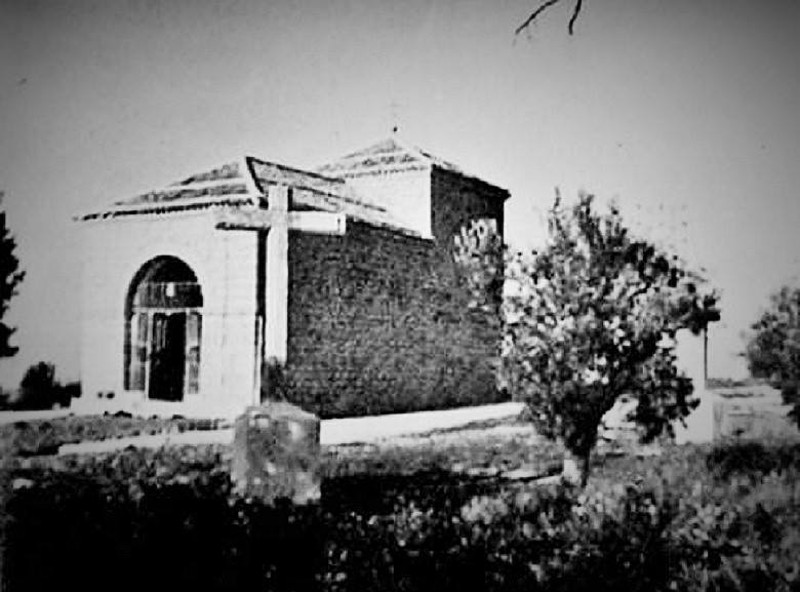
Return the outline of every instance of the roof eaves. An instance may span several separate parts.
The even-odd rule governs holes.
[[[73,216],[73,220],[78,221],[98,220],[142,214],[164,213],[203,209],[214,206],[225,206],[258,205],[260,196],[249,161],[251,157],[244,156],[237,161],[228,163],[205,172],[193,175],[163,188],[118,201],[106,208],[101,210]]]
[[[358,222],[395,233],[407,237],[417,239],[421,241],[430,243],[434,242],[433,237],[428,236],[424,236],[419,232],[404,226],[399,226],[392,223],[370,219],[359,218],[354,216],[349,216],[347,217],[353,219]]]
[[[204,198],[196,198],[189,200],[179,200],[161,203],[148,203],[121,205],[96,212],[74,216],[73,220],[77,222],[103,220],[136,215],[162,214],[227,206],[238,207],[242,206],[255,205],[251,197],[241,194],[233,196],[216,196]]]
[[[510,198],[510,191],[504,188],[487,181],[480,177],[466,173],[459,169],[454,170],[449,168],[445,168],[434,163],[433,167],[446,173],[456,175],[475,183],[483,186],[497,193],[499,198],[502,194],[502,200],[505,201]]]
[[[201,173],[196,173],[169,185],[172,186],[190,185],[201,183],[210,183],[229,182],[233,180],[242,178],[244,175],[241,159],[236,161],[230,162]]]
[[[344,180],[353,178],[357,178],[371,176],[377,176],[401,172],[430,170],[431,166],[426,163],[422,164],[406,164],[402,165],[386,166],[378,168],[363,168],[361,169],[353,168],[349,170],[341,169],[334,171]]]

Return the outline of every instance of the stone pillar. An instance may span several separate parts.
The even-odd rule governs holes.
[[[257,498],[271,505],[281,498],[286,498],[297,504],[306,504],[319,501],[321,495],[320,432],[320,422],[316,416],[286,402],[269,401],[257,406],[250,407],[236,419],[234,430],[234,448],[231,477],[238,493]]]

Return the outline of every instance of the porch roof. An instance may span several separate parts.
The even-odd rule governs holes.
[[[212,208],[257,208],[266,207],[267,186],[281,184],[292,188],[292,209],[310,209],[344,213],[348,217],[375,225],[394,229],[407,234],[417,234],[394,217],[382,206],[359,194],[343,179],[303,170],[249,156],[191,176],[160,189],[115,202],[105,209],[81,215],[75,218],[80,221],[104,220],[130,216],[167,214],[177,212]]]

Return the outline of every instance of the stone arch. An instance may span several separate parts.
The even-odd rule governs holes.
[[[182,260],[174,256],[162,255],[149,260],[135,273],[127,291],[125,304],[124,387],[126,391],[141,392],[148,399],[167,401],[182,401],[185,395],[192,395],[199,392],[203,294],[201,286],[194,271]]]

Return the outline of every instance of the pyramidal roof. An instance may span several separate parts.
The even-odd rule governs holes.
[[[371,200],[347,180],[363,176],[411,170],[423,170],[435,167],[470,177],[453,164],[392,137],[310,171],[302,170],[248,156],[201,173],[195,174],[162,188],[116,202],[103,210],[78,216],[78,220],[96,220],[143,214],[155,214],[220,207],[255,208],[264,207],[268,186],[278,184],[292,186],[294,206],[344,213],[348,216],[375,224],[414,233],[407,225],[400,221],[382,205]]]
[[[428,168],[434,166],[457,173],[464,174],[456,165],[432,155],[416,147],[406,144],[394,136],[366,148],[347,155],[331,163],[318,167],[316,172],[335,177],[353,177]]]
[[[320,174],[250,157],[241,159],[189,177],[160,189],[115,202],[104,210],[79,216],[79,220],[95,220],[142,214],[155,214],[220,207],[258,208],[264,205],[269,185],[287,185],[293,188],[293,201],[296,206],[335,212],[342,212],[351,217],[380,225],[402,229],[403,225],[393,218],[385,208],[357,194],[343,179],[328,177]]]
[[[191,209],[216,205],[256,205],[254,188],[247,170],[246,158],[241,161],[228,163],[205,172],[196,174],[162,188],[119,201],[114,202],[105,213],[97,214],[87,214],[83,219],[149,212],[157,212],[174,209]]]

